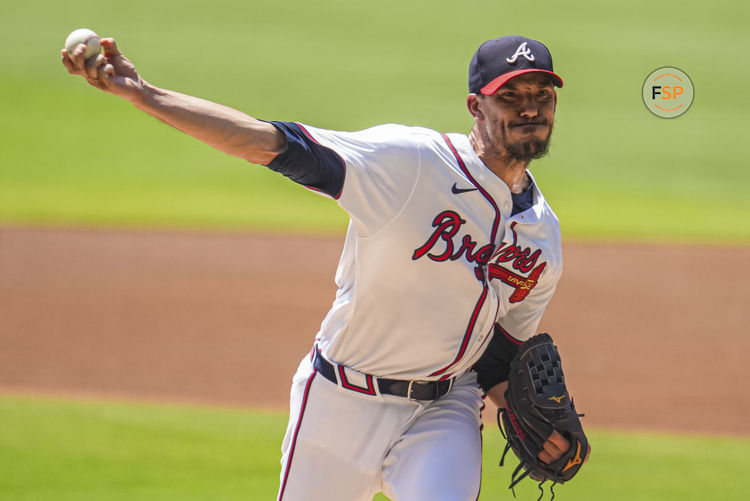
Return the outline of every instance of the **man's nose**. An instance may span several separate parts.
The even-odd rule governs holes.
[[[533,99],[527,98],[522,101],[520,111],[520,115],[525,118],[533,118],[537,116],[539,111],[537,104]]]

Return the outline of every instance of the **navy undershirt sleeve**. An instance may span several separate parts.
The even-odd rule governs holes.
[[[475,364],[473,368],[477,373],[478,382],[485,392],[494,386],[508,379],[510,368],[510,363],[515,356],[519,349],[519,342],[511,339],[502,329],[498,324],[495,324],[493,336],[483,355]]]
[[[271,124],[286,135],[287,144],[283,151],[271,162],[266,166],[271,169],[306,187],[322,192],[336,199],[340,196],[345,177],[345,164],[342,158],[333,150],[318,143],[298,124],[290,122],[272,121]]]

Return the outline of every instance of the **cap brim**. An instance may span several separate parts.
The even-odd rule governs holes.
[[[535,72],[549,74],[552,78],[553,84],[558,87],[563,87],[563,80],[556,74],[547,70],[529,68],[527,69],[521,69],[512,71],[504,74],[498,77],[480,89],[480,92],[485,95],[492,95],[508,81],[513,78],[523,74]]]

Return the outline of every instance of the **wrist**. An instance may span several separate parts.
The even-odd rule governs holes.
[[[163,94],[163,91],[143,80],[139,78],[139,84],[134,92],[126,98],[127,100],[136,107],[143,110],[154,107],[157,104],[158,96]]]
[[[486,392],[493,404],[494,404],[499,408],[505,408],[507,404],[506,405],[505,393],[508,387],[508,380],[502,382],[495,385]]]

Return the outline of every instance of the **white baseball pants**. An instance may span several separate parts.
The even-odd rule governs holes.
[[[472,371],[458,378],[447,394],[434,402],[414,401],[390,395],[363,395],[327,380],[315,370],[309,356],[302,360],[293,379],[290,402],[290,418],[282,447],[281,478],[278,501],[371,501],[375,493],[381,491],[394,501],[469,501],[478,499],[481,479],[481,411],[483,407],[483,394],[476,382],[476,375]],[[347,379],[352,382],[359,376],[364,382],[364,375],[348,370]]]

